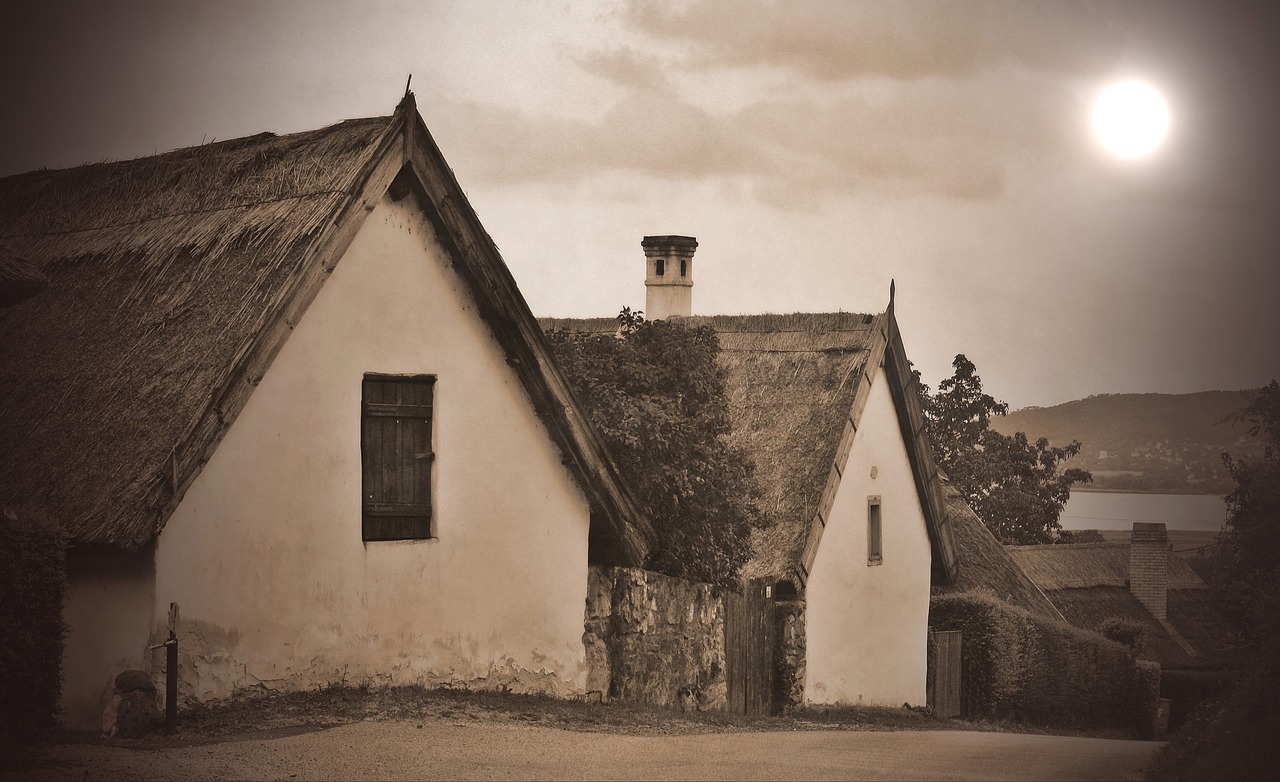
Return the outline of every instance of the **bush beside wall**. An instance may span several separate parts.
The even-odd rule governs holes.
[[[933,596],[930,611],[930,627],[935,630],[959,630],[963,632],[961,712],[968,718],[987,718],[1074,729],[1123,728],[1144,739],[1155,736],[1161,670],[1157,664],[1136,659],[1128,648],[1098,635],[1060,622],[1041,619],[983,592]]]
[[[60,527],[46,516],[5,510],[0,516],[0,625],[5,635],[0,647],[0,756],[13,757],[19,747],[30,744],[56,727],[61,688],[61,662],[66,628],[62,619],[62,607],[66,584],[65,572],[66,538]]]

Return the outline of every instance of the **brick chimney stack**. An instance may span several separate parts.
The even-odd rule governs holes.
[[[1134,522],[1132,530],[1129,551],[1129,585],[1131,591],[1157,620],[1167,619],[1168,576],[1169,562],[1169,544],[1165,524]]]
[[[668,235],[643,237],[642,245],[646,258],[646,300],[645,315],[648,320],[660,320],[675,317],[689,317],[692,313],[692,259],[698,243],[693,237]]]

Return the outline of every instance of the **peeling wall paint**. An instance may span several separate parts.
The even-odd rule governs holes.
[[[870,704],[896,706],[925,703],[927,628],[931,559],[927,528],[884,371],[876,376],[806,587],[804,697],[808,704]],[[868,565],[867,497],[881,496],[883,559],[880,564]]]

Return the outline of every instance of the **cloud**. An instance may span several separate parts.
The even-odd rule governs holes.
[[[631,0],[623,14],[627,25],[652,37],[688,44],[690,62],[700,67],[768,65],[793,69],[806,77],[835,81],[873,74],[907,80],[932,75],[965,76],[1001,66],[1064,74],[1090,73],[1113,62],[1123,42],[1123,23],[1129,9],[1116,3],[1048,2],[976,2],[972,0],[936,0],[932,2],[762,2],[745,4],[738,0],[696,0],[679,6],[651,0]]]
[[[612,51],[597,50],[574,56],[572,60],[588,73],[609,80],[626,87],[654,90],[668,87],[668,81],[662,66],[652,57],[644,58],[629,47],[623,47]]]
[[[471,173],[486,183],[517,184],[532,182],[578,182],[597,173],[624,171],[661,179],[692,179],[749,174],[757,164],[758,152],[750,138],[739,135],[728,119],[689,104],[664,91],[646,91],[621,99],[596,122],[542,114],[535,115],[482,103],[433,100],[439,119],[432,122],[438,134],[449,137],[450,154],[465,157],[473,168]]]
[[[974,78],[961,83],[933,78],[909,82],[840,87],[819,94],[760,98],[740,108],[695,105],[668,86],[629,90],[597,120],[571,119],[476,103],[441,105],[432,126],[449,137],[449,148],[472,162],[470,174],[489,184],[519,184],[543,181],[575,184],[604,173],[623,172],[666,181],[716,179],[744,184],[763,203],[785,209],[812,209],[829,197],[868,191],[913,195],[924,194],[969,201],[991,201],[1004,196],[1012,166],[1047,171],[1069,159],[1080,135],[1073,127],[1078,102],[1067,89],[1041,79]],[[627,55],[609,63],[629,62]]]

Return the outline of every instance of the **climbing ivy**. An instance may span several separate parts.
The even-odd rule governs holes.
[[[704,326],[686,326],[674,320],[645,321],[642,314],[623,308],[617,333],[606,334],[554,331],[547,335],[560,365],[605,442],[606,447],[655,528],[656,536],[646,568],[670,575],[734,587],[749,553],[749,530],[760,522],[750,460],[729,442],[730,420],[723,373],[717,363],[719,344],[715,332]]]

